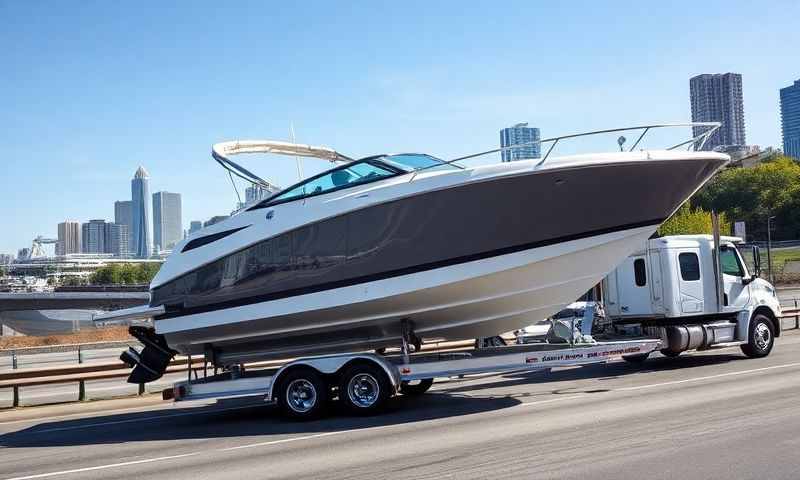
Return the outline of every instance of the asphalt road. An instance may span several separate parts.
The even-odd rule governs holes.
[[[771,356],[759,360],[745,359],[736,348],[691,354],[676,359],[654,358],[638,368],[621,362],[541,373],[512,374],[438,383],[428,394],[417,398],[396,398],[385,415],[367,418],[336,416],[304,424],[279,419],[271,407],[223,403],[208,406],[163,403],[153,397],[30,408],[0,413],[0,479],[108,479],[313,478],[373,479],[378,478],[502,478],[615,479],[623,478],[682,479],[800,479],[800,333],[789,331],[781,338]]]

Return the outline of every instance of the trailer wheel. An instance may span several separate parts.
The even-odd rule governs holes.
[[[623,355],[622,358],[627,362],[634,364],[641,364],[649,358],[649,353],[642,353],[644,354]]]
[[[434,380],[432,378],[419,380],[418,382],[413,384],[408,381],[402,381],[400,387],[400,391],[402,394],[412,396],[424,394],[432,385]]]
[[[281,380],[276,393],[277,402],[285,416],[301,420],[313,419],[322,416],[326,409],[328,398],[328,387],[323,377],[317,372],[309,368],[300,368],[287,372]]]
[[[774,344],[774,327],[772,321],[764,315],[760,314],[755,314],[750,323],[748,343],[740,346],[743,353],[751,358],[759,358],[769,355]]]
[[[384,370],[376,365],[368,363],[357,363],[350,366],[341,374],[339,384],[339,397],[348,412],[358,415],[368,415],[380,412],[385,406],[392,393],[391,384]]]

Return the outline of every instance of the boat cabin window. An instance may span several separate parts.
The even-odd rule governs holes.
[[[695,281],[700,279],[700,269],[698,256],[694,253],[685,252],[679,254],[678,258],[680,267],[681,278],[685,281]]]
[[[721,246],[720,259],[722,272],[725,274],[740,277],[744,277],[744,270],[734,249],[727,246]]]
[[[438,167],[450,169],[456,169],[460,167],[446,163],[439,159],[425,154],[397,154],[384,156],[380,160],[384,162],[408,172],[412,171],[436,168]]]
[[[379,164],[366,161],[362,161],[343,166],[318,175],[288,189],[267,200],[261,207],[326,193],[353,186],[372,182],[402,173],[387,166],[383,166]]]

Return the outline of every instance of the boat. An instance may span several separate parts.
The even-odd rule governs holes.
[[[122,359],[135,368],[129,381],[139,383],[160,377],[172,354],[202,355],[216,366],[226,367],[261,360],[419,344],[424,339],[471,339],[512,331],[553,315],[591,288],[655,232],[659,225],[730,160],[726,154],[697,150],[719,125],[715,123],[654,125],[590,132],[594,134],[640,129],[644,131],[630,150],[614,152],[550,157],[558,141],[589,134],[570,135],[540,140],[551,145],[544,158],[466,167],[465,160],[503,150],[495,149],[447,161],[422,153],[381,154],[355,160],[329,148],[259,140],[226,142],[212,146],[212,157],[230,172],[256,184],[275,187],[229,159],[236,154],[270,153],[317,158],[335,163],[331,169],[284,189],[177,244],[150,285],[151,303],[123,317],[147,316],[153,321],[130,329],[147,346],[143,352],[129,351]],[[648,130],[667,126],[707,127],[706,133],[664,150],[635,150]]]

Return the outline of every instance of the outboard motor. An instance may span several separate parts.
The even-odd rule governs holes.
[[[169,348],[163,336],[156,334],[152,328],[137,326],[130,326],[129,333],[140,341],[144,346],[141,352],[131,347],[120,355],[120,360],[133,369],[127,380],[129,383],[138,384],[149,383],[162,377],[170,361],[178,352]]]

